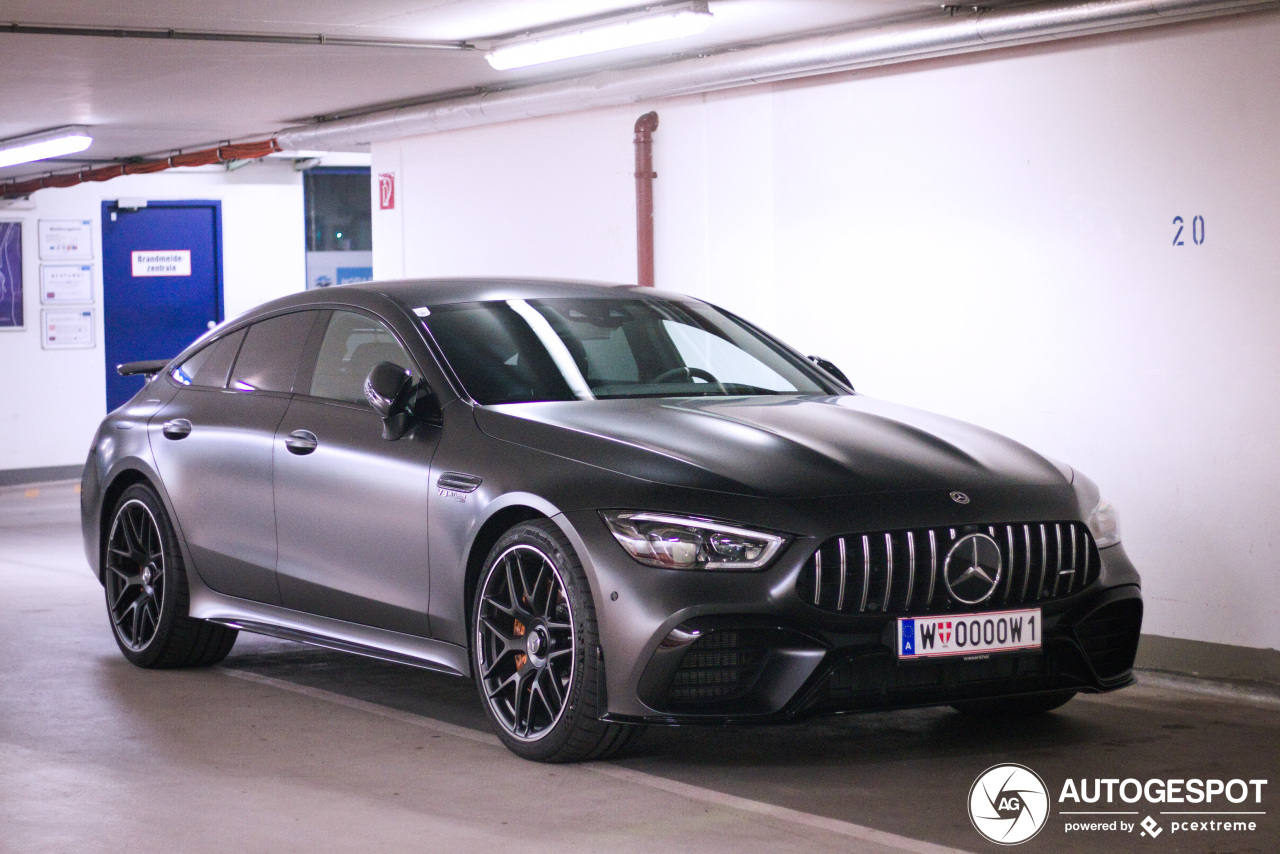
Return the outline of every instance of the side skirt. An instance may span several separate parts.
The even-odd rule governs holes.
[[[190,616],[241,630],[426,669],[467,678],[471,675],[469,657],[464,647],[446,642],[404,634],[296,611],[277,606],[222,595],[206,588],[198,592],[192,591]]]

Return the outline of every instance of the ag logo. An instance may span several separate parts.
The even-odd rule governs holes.
[[[1050,803],[1047,788],[1039,775],[1025,766],[1014,764],[1000,764],[987,769],[975,781],[969,793],[968,809],[973,826],[983,837],[997,844],[1012,845],[1024,842],[1032,838],[1043,828],[1049,815]]]

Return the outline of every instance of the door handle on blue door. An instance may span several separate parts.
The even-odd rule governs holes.
[[[314,433],[306,430],[298,430],[292,432],[286,437],[285,442],[288,451],[296,455],[306,455],[317,449],[318,439]]]
[[[168,421],[163,424],[162,433],[167,439],[178,440],[184,438],[190,434],[192,430],[192,425],[190,421],[181,418]]]

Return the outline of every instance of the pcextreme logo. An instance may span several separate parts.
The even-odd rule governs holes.
[[[1068,778],[1063,782],[1056,801],[1063,834],[1132,834],[1153,841],[1168,831],[1167,839],[1186,834],[1235,835],[1255,832],[1267,814],[1262,801],[1267,779],[1173,778],[1112,778]],[[986,840],[1003,845],[1016,845],[1034,838],[1049,822],[1052,800],[1044,780],[1033,770],[1017,763],[998,764],[981,773],[970,788],[967,806],[972,825]]]

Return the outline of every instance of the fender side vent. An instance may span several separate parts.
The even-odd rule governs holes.
[[[469,493],[474,491],[482,484],[482,477],[452,471],[442,473],[437,480],[437,488],[456,492]]]

